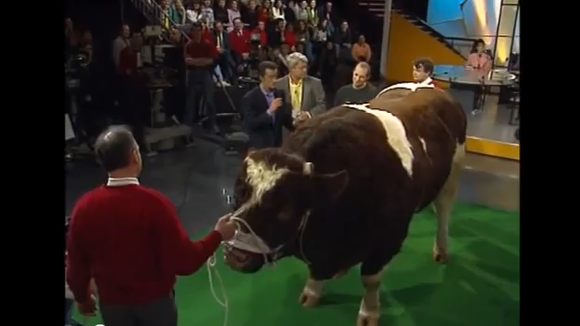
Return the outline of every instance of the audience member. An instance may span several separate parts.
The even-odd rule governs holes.
[[[159,0],[159,5],[161,10],[159,13],[159,18],[161,22],[161,24],[164,29],[165,30],[169,30],[171,26],[170,22],[172,18],[173,12],[170,5],[169,4],[169,0]]]
[[[334,40],[338,57],[341,57],[340,52],[343,49],[347,49],[350,51],[353,42],[352,37],[351,31],[349,25],[347,21],[343,21],[340,26],[339,30],[335,32],[334,36]]]
[[[247,57],[250,51],[250,40],[251,34],[248,30],[244,29],[243,23],[239,17],[238,17],[233,20],[234,26],[234,30],[231,31],[228,36],[229,38],[229,43],[232,51],[234,62],[238,65]]]
[[[296,37],[294,31],[294,25],[291,23],[289,23],[285,25],[285,31],[283,35],[282,43],[288,44],[291,50],[295,50],[296,41]]]
[[[413,76],[414,82],[421,84],[427,85],[431,85],[436,86],[434,82],[431,77],[433,72],[434,66],[433,62],[428,58],[416,58],[413,63]]]
[[[314,27],[318,25],[319,19],[318,10],[316,4],[316,0],[311,0],[307,8],[307,19],[306,21],[309,27]]]
[[[227,33],[224,29],[223,23],[220,21],[216,21],[214,27],[213,31],[211,35],[211,42],[216,45],[216,48],[218,52],[218,57],[216,61],[217,65],[221,71],[224,80],[223,84],[228,87],[228,82],[226,81],[231,81],[233,77],[233,72],[232,67],[234,67],[235,63],[230,53],[231,50]]]
[[[270,47],[275,48],[279,48],[282,44],[284,41],[284,37],[286,22],[282,19],[279,19],[275,20],[275,25],[273,29],[268,33],[268,43]]]
[[[201,98],[204,98],[205,107],[209,122],[210,129],[216,133],[220,133],[216,123],[216,114],[214,102],[214,96],[215,88],[212,79],[212,67],[219,54],[215,46],[210,41],[202,39],[202,28],[200,24],[194,23],[191,29],[191,39],[186,45],[184,51],[185,62],[187,69],[187,88],[186,107],[184,111],[184,123],[191,126],[198,120],[199,110],[197,105]]]
[[[228,11],[228,23],[229,21],[228,31],[231,31],[234,27],[234,21],[239,18],[241,23],[241,14],[238,7],[238,2],[235,0],[233,0],[230,5],[230,8],[226,11]]]
[[[130,40],[129,42],[130,34],[130,27],[126,24],[122,24],[118,37],[113,41],[112,50],[113,59],[116,69],[119,65],[119,56],[122,50],[130,45]]]
[[[371,73],[371,69],[368,63],[363,61],[358,63],[355,68],[352,75],[352,84],[341,87],[337,92],[335,97],[334,106],[336,106],[348,103],[355,104],[367,103],[376,96],[377,92],[376,88],[368,83]]]
[[[275,20],[280,19],[285,20],[285,17],[284,6],[282,2],[282,0],[276,0],[273,6],[271,11],[272,13],[272,19]]]
[[[265,48],[267,44],[268,39],[266,30],[265,29],[265,22],[261,21],[259,21],[257,27],[253,30],[252,34],[254,34],[259,35],[260,43],[261,48]]]
[[[287,6],[285,6],[284,11],[285,20],[289,23],[292,24],[297,20],[296,12],[297,6],[295,2],[296,1],[290,0]]]
[[[181,0],[172,0],[170,6],[169,5],[170,13],[170,17],[176,25],[181,25],[185,24],[186,20],[186,10]]]
[[[270,0],[264,0],[262,6],[259,7],[258,12],[258,21],[263,21],[261,22],[267,23],[271,21],[273,19],[272,4]]]
[[[187,19],[186,22],[190,24],[195,23],[197,23],[202,16],[200,3],[197,1],[192,1],[194,2],[189,2],[187,5],[186,15]]]
[[[254,29],[257,25],[259,20],[260,11],[257,7],[255,0],[250,0],[247,7],[242,11],[241,12],[241,16],[242,20],[250,29]]]
[[[296,52],[289,55],[287,59],[289,71],[288,75],[281,78],[276,81],[276,89],[283,90],[285,95],[285,101],[291,104],[293,115],[295,118],[295,123],[298,124],[314,116],[326,111],[326,96],[321,82],[318,78],[312,77],[307,75],[308,59],[305,55]]]
[[[269,61],[264,61],[259,64],[258,68],[260,81],[260,85],[249,92],[242,98],[242,110],[244,114],[244,123],[247,129],[249,137],[249,144],[250,150],[272,147],[279,147],[282,142],[282,126],[286,127],[290,131],[294,130],[292,112],[292,108],[285,99],[282,91],[275,88],[275,82],[278,75],[276,63]]]
[[[298,25],[297,29],[295,33],[297,44],[301,44],[304,48],[304,53],[308,58],[309,60],[313,61],[312,48],[310,31],[305,20],[298,20]]]
[[[335,26],[337,26],[338,22],[337,16],[336,15],[333,9],[333,5],[331,1],[327,1],[325,4],[324,8],[321,8],[318,12],[320,21],[325,19],[329,21],[330,25]]]
[[[299,22],[300,20],[307,21],[308,19],[308,2],[305,0],[301,0],[298,5],[296,5],[294,11],[295,9],[296,18]]]
[[[479,39],[474,42],[472,47],[471,52],[465,65],[470,69],[476,70],[480,72],[484,75],[490,71],[492,67],[492,60],[490,55],[486,51],[486,43],[481,39]]]
[[[212,231],[199,241],[192,242],[176,214],[174,206],[170,199],[157,191],[140,185],[138,179],[143,165],[138,145],[128,129],[121,126],[111,126],[98,137],[95,146],[98,159],[109,175],[108,183],[86,193],[76,202],[73,210],[69,233],[66,278],[82,315],[91,316],[96,315],[96,301],[90,292],[90,280],[93,276],[99,295],[99,307],[103,321],[108,326],[121,326],[134,325],[136,320],[144,321],[143,325],[166,325],[177,326],[177,311],[173,289],[177,275],[190,275],[196,272],[217,249],[221,242],[232,238],[236,229],[234,222],[229,219],[229,215],[221,217]]]
[[[372,53],[371,49],[369,45],[366,41],[365,36],[361,34],[358,38],[358,41],[352,45],[351,50],[352,56],[356,63],[357,62],[369,62],[371,58]]]
[[[211,3],[213,2],[210,0],[204,0],[204,1],[201,7],[201,15],[207,25],[209,29],[213,28],[214,22],[215,21],[214,14]]]
[[[226,27],[229,27],[229,19],[228,12],[226,6],[226,1],[224,0],[218,0],[215,6],[214,7],[214,15],[215,21],[219,21],[224,24],[225,24]]]

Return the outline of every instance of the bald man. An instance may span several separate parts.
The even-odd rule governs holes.
[[[374,86],[369,84],[368,81],[370,79],[371,69],[368,63],[364,62],[361,62],[356,65],[352,75],[352,84],[346,85],[340,88],[337,92],[335,97],[334,106],[337,106],[348,103],[355,104],[367,103],[376,96],[377,90]]]

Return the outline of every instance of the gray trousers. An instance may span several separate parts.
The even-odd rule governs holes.
[[[109,326],[177,326],[177,307],[176,307],[173,292],[167,296],[153,301],[149,303],[137,305],[100,305],[100,309],[104,325]]]

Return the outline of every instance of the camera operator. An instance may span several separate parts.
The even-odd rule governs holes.
[[[214,133],[219,134],[219,129],[216,123],[216,112],[214,102],[214,98],[215,86],[212,79],[212,73],[214,62],[218,57],[218,52],[216,48],[210,41],[202,39],[202,26],[198,23],[193,23],[191,29],[191,40],[185,45],[184,54],[185,62],[187,70],[187,90],[186,105],[184,113],[184,123],[188,125],[193,126],[198,117],[198,113],[197,104],[203,94],[211,129]]]

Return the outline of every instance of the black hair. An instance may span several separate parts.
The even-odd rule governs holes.
[[[110,172],[128,166],[131,159],[131,152],[136,146],[136,142],[129,127],[122,125],[113,125],[104,130],[98,137],[95,143],[95,152],[98,159],[107,172]]]
[[[434,65],[431,59],[426,57],[422,57],[414,60],[413,65],[416,69],[418,69],[422,67],[424,72],[431,76],[433,72],[434,66]]]
[[[234,20],[231,22],[235,24],[238,19],[241,23],[242,22],[241,18],[237,17],[233,19]]]
[[[202,29],[202,27],[201,23],[197,22],[195,22],[191,24],[191,29],[193,32],[193,29],[197,28]]]
[[[483,44],[485,48],[486,44],[485,41],[482,39],[478,39],[473,42],[473,44],[470,53],[476,53],[477,51],[477,47],[479,44]]]
[[[276,70],[278,69],[278,65],[275,63],[271,61],[262,61],[258,66],[259,77],[264,77],[266,72],[266,70]]]

